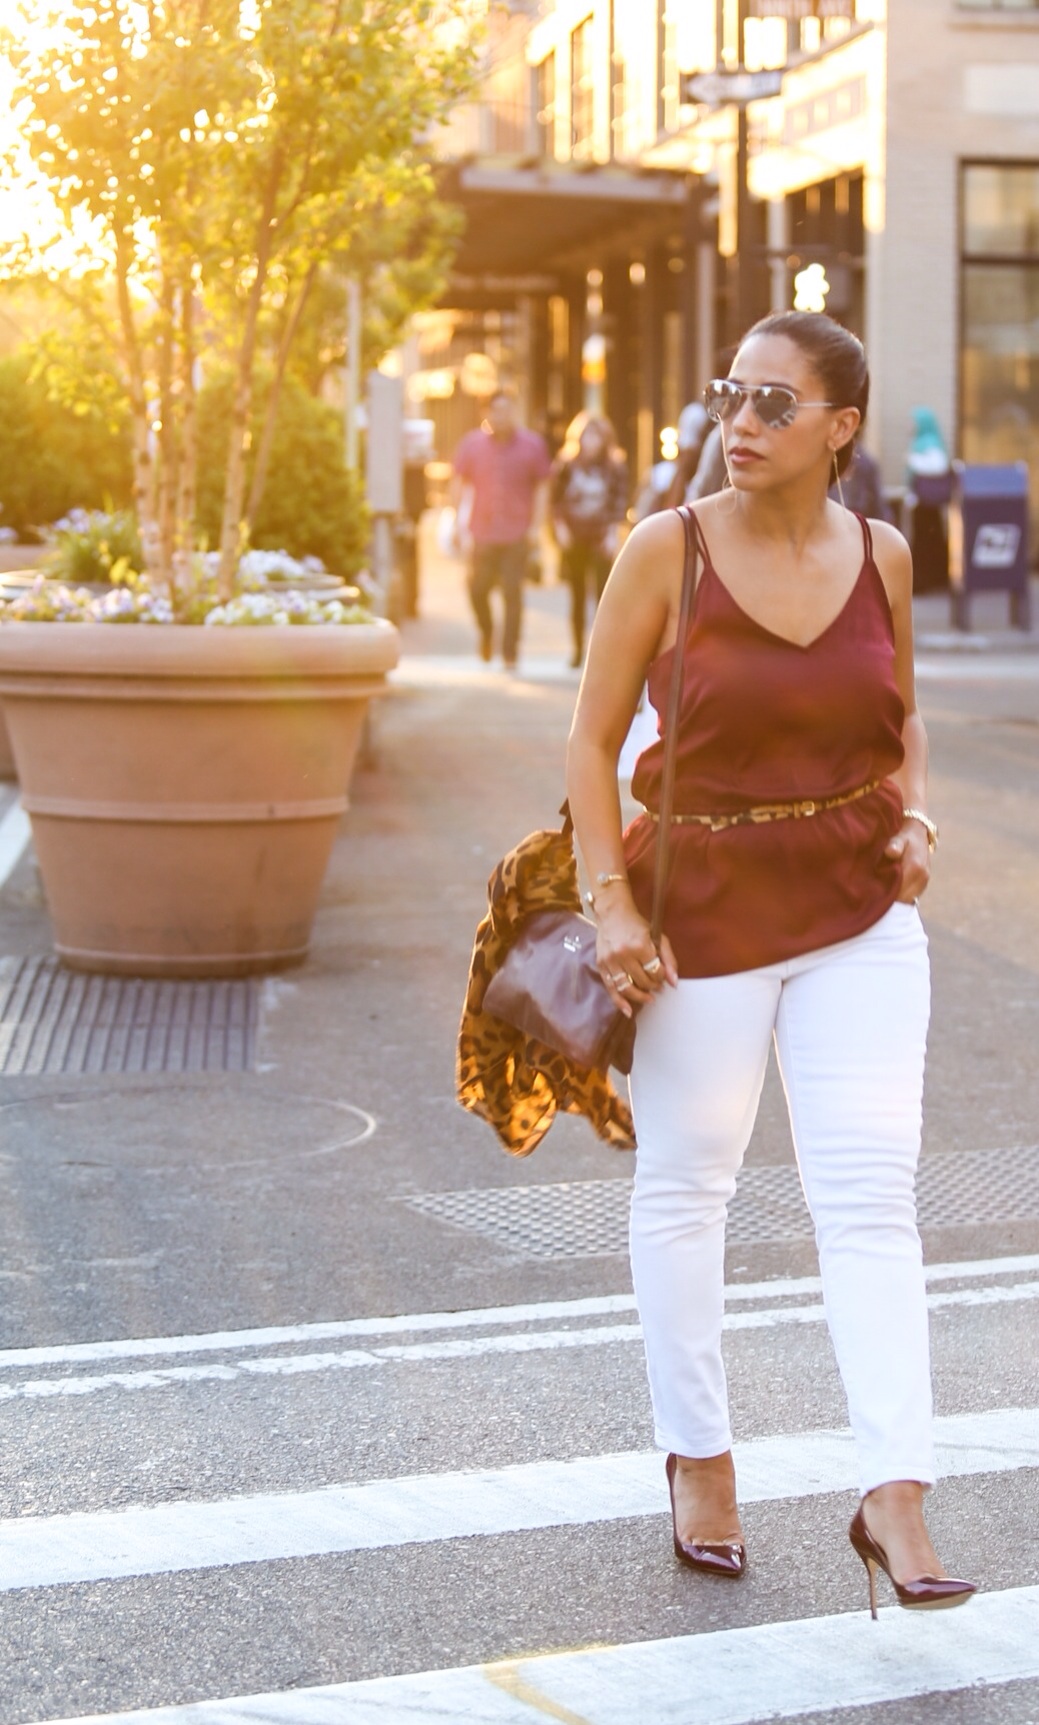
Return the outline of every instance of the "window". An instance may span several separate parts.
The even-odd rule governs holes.
[[[571,132],[572,152],[575,157],[590,158],[593,152],[594,126],[594,81],[592,48],[593,32],[593,19],[589,17],[576,27],[571,34]]]
[[[1039,256],[1039,165],[971,164],[965,168],[963,194],[963,250],[969,255]]]
[[[755,52],[754,39],[768,35],[773,41],[785,21],[786,27],[786,54],[812,53],[844,36],[855,25],[858,8],[856,0],[751,0],[746,10],[748,63]],[[761,58],[761,64],[778,65],[785,56],[774,58],[775,50],[770,46],[768,59]],[[759,21],[765,21],[764,32]],[[865,11],[870,17],[870,7]]]
[[[540,155],[550,157],[555,155],[556,88],[555,55],[551,54],[534,68],[534,94],[538,149]]]
[[[1011,163],[964,163],[962,170],[961,219],[961,448],[964,460],[982,463],[1027,462],[1031,473],[1033,509],[1039,506],[1039,162]]]

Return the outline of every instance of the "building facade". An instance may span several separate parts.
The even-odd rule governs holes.
[[[468,227],[449,296],[472,341],[488,316],[503,368],[523,373],[529,416],[552,435],[583,402],[606,406],[639,468],[653,458],[659,434],[717,367],[719,353],[756,315],[795,304],[826,308],[865,338],[876,391],[868,437],[892,486],[902,478],[911,409],[933,407],[954,452],[969,460],[1027,459],[1039,487],[1039,0],[564,0],[527,6],[515,1],[489,9],[487,74],[482,101],[463,111],[441,143],[445,189],[466,211]]]

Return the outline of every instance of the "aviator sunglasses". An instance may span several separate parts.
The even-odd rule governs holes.
[[[720,422],[733,418],[745,401],[749,400],[757,417],[764,426],[771,429],[783,429],[793,424],[797,413],[801,408],[834,407],[834,403],[828,401],[808,402],[799,400],[791,389],[778,385],[746,386],[729,379],[718,379],[710,382],[704,391],[703,402],[710,419]]]

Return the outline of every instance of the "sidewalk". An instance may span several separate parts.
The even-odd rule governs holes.
[[[1027,631],[1011,627],[1009,617],[1009,595],[1000,592],[973,595],[970,602],[970,630],[958,631],[952,626],[949,594],[937,593],[917,596],[914,600],[914,631],[918,653],[1018,653],[1039,651],[1039,578],[1033,577],[1031,584],[1030,626]]]

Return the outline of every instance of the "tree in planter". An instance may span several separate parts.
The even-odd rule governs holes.
[[[429,167],[415,160],[407,165],[411,183],[408,196],[385,203],[375,219],[352,240],[348,256],[349,272],[362,286],[362,371],[372,368],[400,340],[412,313],[434,302],[442,286],[464,221],[459,210],[438,201]],[[272,373],[266,395],[266,407],[256,438],[245,518],[246,534],[259,531],[283,384],[287,378],[299,378],[314,396],[319,396],[331,372],[344,364],[346,356],[347,292],[343,268],[317,267],[311,263],[296,294],[286,294],[264,342],[271,355]]]
[[[311,395],[290,375],[279,393],[280,405],[273,425],[268,475],[261,502],[250,526],[250,545],[258,549],[281,549],[296,557],[317,556],[331,571],[349,581],[365,566],[369,523],[360,476],[348,472],[344,466],[342,417],[333,407]],[[199,480],[196,523],[204,543],[217,543],[223,499],[223,459],[234,388],[233,374],[225,372],[208,379],[199,392],[198,415]],[[270,378],[259,372],[257,394],[270,394]],[[258,408],[253,424],[254,444],[260,442],[262,411]]]
[[[256,549],[281,548],[296,556],[317,555],[344,578],[356,574],[365,564],[369,523],[360,481],[345,468],[341,415],[326,400],[345,355],[347,286],[341,271],[327,266],[312,272],[309,291],[292,299],[273,289],[260,326],[243,535]],[[117,368],[118,332],[111,324],[105,337],[104,299],[99,294],[72,308],[61,304],[67,285],[39,283],[38,303],[74,313],[72,329],[51,330],[12,361],[0,361],[0,523],[50,522],[78,503],[92,508],[130,502],[130,414]],[[362,369],[368,369],[400,340],[412,313],[435,299],[453,252],[461,216],[453,207],[435,200],[430,181],[428,201],[412,197],[382,211],[350,253],[350,266],[363,285]],[[232,352],[208,368],[197,397],[197,488],[195,524],[201,544],[219,544],[233,387]]]
[[[195,547],[198,358],[215,352],[230,359],[234,379],[219,533],[221,591],[231,593],[246,517],[247,459],[263,313],[274,299],[282,310],[282,346],[288,356],[313,282],[323,265],[339,260],[345,269],[386,207],[429,203],[433,185],[413,143],[463,93],[471,59],[459,23],[469,9],[463,0],[136,0],[97,0],[91,8],[62,8],[39,33],[28,23],[6,35],[5,48],[15,68],[23,127],[36,167],[70,226],[84,215],[92,220],[114,280],[123,374],[133,425],[133,493],[148,574],[175,593],[178,571]],[[61,288],[81,306],[98,303],[96,272],[80,281],[65,277]],[[284,375],[286,359],[279,353],[274,380]]]

